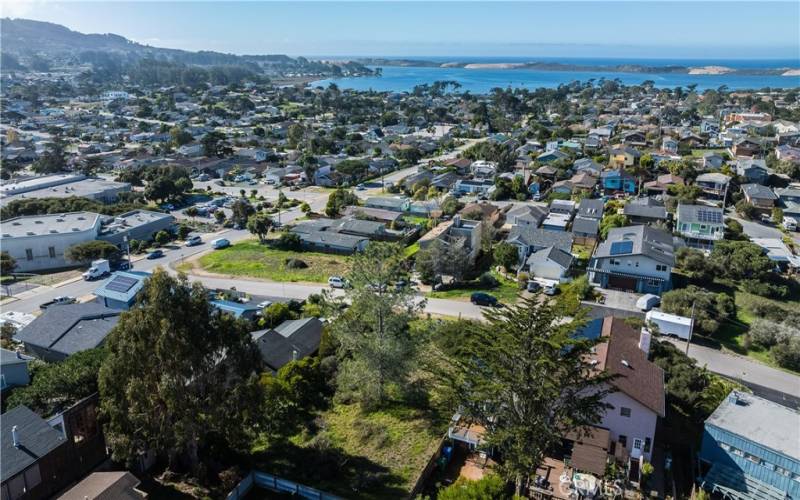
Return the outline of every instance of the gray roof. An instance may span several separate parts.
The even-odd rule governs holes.
[[[97,302],[51,306],[41,315],[14,336],[15,340],[38,347],[43,347],[53,351],[68,355],[94,348],[100,345],[111,330],[118,322],[121,311],[109,308]]]
[[[547,247],[530,255],[526,262],[529,265],[547,260],[551,260],[559,265],[564,269],[568,269],[571,265],[573,258],[571,254],[561,249],[554,247]]]
[[[714,213],[719,214],[721,224],[724,220],[724,212],[722,208],[718,207],[704,205],[684,204],[679,204],[676,211],[676,217],[680,222],[704,224],[711,224],[707,216],[702,216],[701,212]]]
[[[260,330],[251,333],[265,363],[272,369],[276,371],[291,361],[296,353],[298,359],[311,355],[319,349],[322,331],[322,323],[315,317],[296,320],[285,321],[273,329]]]
[[[629,216],[663,220],[667,220],[667,214],[665,206],[655,206],[642,204],[630,203],[625,205],[623,211],[624,215]]]
[[[554,246],[567,252],[571,251],[572,241],[573,236],[571,232],[557,231],[529,226],[520,226],[513,226],[507,239],[508,242],[521,244],[527,246],[539,247],[543,248],[551,246]]]
[[[302,233],[296,232],[304,243],[320,246],[329,246],[346,249],[356,250],[361,243],[370,240],[365,237],[351,235],[325,231],[311,231],[306,233]]]
[[[789,188],[775,188],[775,194],[780,197],[800,197],[800,189],[796,188],[789,187]]]
[[[765,186],[758,184],[751,183],[747,184],[743,184],[741,187],[746,196],[750,198],[772,200],[777,200],[778,198],[774,192],[769,188]]]
[[[0,455],[2,455],[0,479],[4,482],[22,471],[66,442],[62,434],[52,427],[41,417],[25,406],[18,406],[1,415]],[[11,430],[16,425],[20,444],[19,448],[14,447]]]
[[[628,256],[637,255],[643,255],[663,264],[674,266],[674,247],[672,235],[665,231],[645,225],[631,226],[611,229],[605,241],[598,246],[594,254],[595,258],[601,258],[624,255]],[[611,254],[611,247],[615,242],[628,241],[633,242],[631,252],[623,254]]]
[[[599,229],[600,219],[588,218],[579,216],[574,219],[572,229],[573,233],[580,235],[598,235]]]
[[[2,225],[2,237],[26,237],[31,236],[65,234],[88,231],[98,225],[99,214],[90,212],[70,212],[72,213],[23,216],[5,220]]]
[[[800,460],[800,412],[788,408],[751,394],[741,394],[733,391],[717,408],[711,416],[707,419],[706,423],[759,444],[795,460]]]
[[[33,358],[31,358],[20,353],[2,348],[0,348],[0,365],[4,366],[18,364],[23,363],[27,363]]]
[[[599,219],[603,217],[604,203],[602,199],[597,199],[583,198],[578,205],[578,216],[581,217],[595,219]]]
[[[536,205],[523,204],[525,205],[516,205],[506,213],[506,219],[511,219],[515,217],[519,218],[524,217],[530,217],[539,223],[546,217],[549,212],[549,208]]]
[[[395,209],[401,209],[404,204],[409,200],[404,197],[371,197],[366,200],[366,206],[385,207],[389,207]]]
[[[716,172],[702,174],[697,176],[696,182],[703,182],[719,184],[723,185],[728,183],[731,178],[724,174]]]

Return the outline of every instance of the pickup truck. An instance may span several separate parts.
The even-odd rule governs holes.
[[[58,305],[64,305],[76,303],[76,299],[74,297],[64,296],[59,296],[50,301],[44,303],[40,305],[40,309],[44,310],[51,306]]]

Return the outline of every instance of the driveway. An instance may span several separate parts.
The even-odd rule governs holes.
[[[636,306],[636,302],[642,295],[637,293],[605,289],[595,287],[595,291],[601,294],[606,298],[603,304],[602,304],[605,308],[630,312],[641,313],[641,312]]]
[[[771,238],[781,240],[783,236],[783,233],[773,225],[770,225],[754,221],[743,219],[729,214],[729,217],[735,220],[741,224],[743,228],[743,232],[750,238]]]

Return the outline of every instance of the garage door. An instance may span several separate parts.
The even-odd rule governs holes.
[[[613,275],[609,277],[608,288],[629,291],[636,291],[636,279],[622,276]]]

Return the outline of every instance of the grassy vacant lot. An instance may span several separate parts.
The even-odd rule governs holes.
[[[703,157],[707,153],[716,153],[718,154],[727,153],[727,149],[693,149],[690,154],[694,157]]]
[[[292,282],[313,282],[324,283],[331,275],[341,275],[348,270],[350,261],[348,256],[314,252],[295,252],[276,249],[260,244],[254,240],[249,240],[232,245],[228,249],[217,250],[202,256],[199,260],[199,264],[205,271],[222,274],[251,277],[277,281]],[[309,267],[303,268],[287,268],[286,263],[287,259],[300,259]]]
[[[476,279],[470,282],[463,284],[458,288],[441,291],[432,292],[428,295],[433,298],[446,299],[458,299],[469,300],[471,294],[477,292],[484,292],[493,295],[500,301],[504,303],[515,303],[520,290],[516,281],[509,280],[492,270],[491,274],[498,280],[499,284],[497,287],[489,288],[481,285],[480,281]]]
[[[347,498],[383,499],[407,497],[418,476],[436,449],[447,424],[420,410],[398,406],[367,413],[356,404],[337,404],[316,418],[317,431],[312,433],[305,432],[292,438],[289,442],[255,450],[256,468]]]

